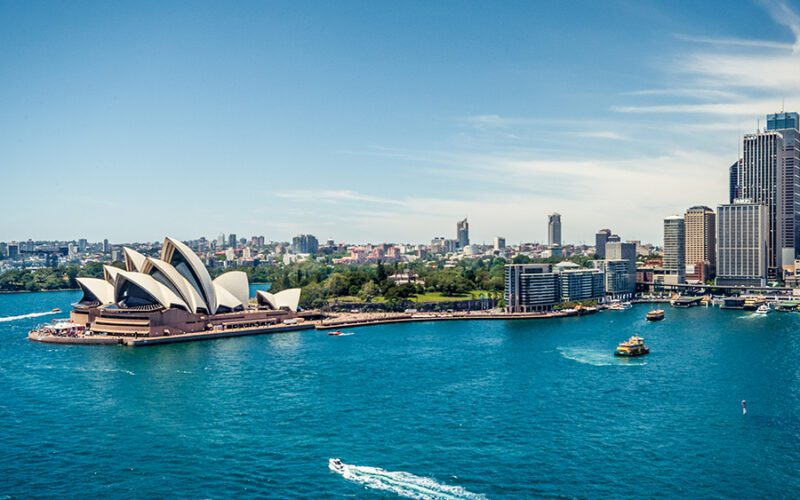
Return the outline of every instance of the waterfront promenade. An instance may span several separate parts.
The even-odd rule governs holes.
[[[326,330],[395,323],[470,320],[522,320],[549,319],[598,313],[599,308],[585,308],[575,310],[528,313],[510,313],[499,310],[489,310],[460,312],[414,313],[407,312],[399,313],[386,312],[366,313],[329,313],[321,320],[247,328],[227,328],[223,330],[216,329],[197,333],[177,334],[165,336],[137,337],[90,334],[75,336],[42,335],[32,330],[27,337],[33,341],[48,343],[94,345],[120,345],[136,347],[256,335],[282,333],[313,329]]]

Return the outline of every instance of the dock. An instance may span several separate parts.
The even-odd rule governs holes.
[[[207,340],[256,335],[283,333],[314,329],[316,325],[310,323],[285,324],[281,325],[246,328],[232,328],[221,330],[212,330],[195,333],[179,334],[164,336],[142,337],[134,337],[103,335],[89,335],[78,337],[72,337],[48,335],[38,335],[32,331],[28,336],[30,340],[47,343],[90,345],[122,345],[132,347],[137,347]]]

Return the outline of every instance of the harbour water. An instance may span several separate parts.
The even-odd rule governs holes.
[[[257,496],[283,498],[393,495],[448,498],[559,497],[795,497],[800,484],[800,314],[774,313],[764,316],[712,308],[668,309],[665,322],[648,323],[643,319],[648,306],[575,318],[522,321],[463,321],[385,325],[352,329],[353,335],[337,337],[311,331],[142,348],[38,344],[24,338],[29,328],[51,317],[22,317],[58,307],[67,312],[78,292],[0,295],[0,497],[120,498]],[[614,346],[635,333],[644,336],[651,355],[631,360],[613,357]],[[339,473],[328,466],[330,457],[340,457],[346,466]],[[742,415],[740,401],[747,399],[748,415]]]

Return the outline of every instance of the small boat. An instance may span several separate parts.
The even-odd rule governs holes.
[[[762,304],[756,309],[755,314],[765,315],[772,311],[771,310],[769,306],[766,304]]]
[[[53,313],[60,313],[61,311],[61,309],[59,308],[54,308],[50,311]]]
[[[665,314],[664,310],[658,309],[656,310],[652,310],[647,313],[646,318],[649,321],[659,321],[664,319],[665,315]]]
[[[618,345],[615,351],[615,356],[630,357],[635,357],[645,355],[649,353],[649,348],[644,343],[644,338],[637,336],[631,336],[628,341],[623,342]]]
[[[329,469],[335,472],[342,474],[345,470],[345,466],[340,459],[336,458],[332,458],[330,459],[329,460]]]
[[[343,332],[336,330],[337,331],[332,331],[328,332],[328,335],[333,336],[339,336],[343,334]]]

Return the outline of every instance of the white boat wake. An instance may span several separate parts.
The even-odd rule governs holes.
[[[619,358],[614,356],[613,352],[600,351],[595,349],[585,348],[572,348],[558,347],[557,350],[563,358],[583,364],[601,367],[602,366],[641,366],[648,363],[644,360],[629,358]]]
[[[334,459],[329,459],[329,469],[341,475],[346,479],[360,484],[371,489],[390,492],[402,497],[418,499],[485,499],[485,495],[473,493],[459,486],[455,486],[439,483],[430,478],[422,477],[401,471],[388,471],[380,468],[345,464],[340,462],[336,463]]]
[[[57,312],[51,311],[41,312],[32,313],[21,315],[16,316],[0,317],[0,323],[5,322],[10,322],[28,318],[32,318],[50,315],[57,314]]]

